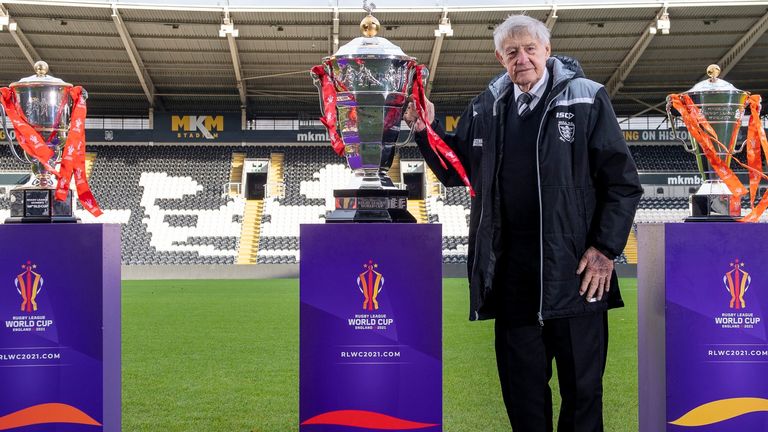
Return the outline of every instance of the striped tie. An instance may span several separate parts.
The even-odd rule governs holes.
[[[529,93],[522,93],[518,98],[517,103],[517,107],[520,118],[526,118],[530,114],[531,110],[529,104],[533,100],[533,96]]]

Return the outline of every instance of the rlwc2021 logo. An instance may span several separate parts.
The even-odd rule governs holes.
[[[29,260],[21,265],[23,271],[14,277],[13,284],[16,291],[21,298],[20,314],[14,315],[8,319],[4,319],[3,323],[7,329],[13,332],[44,332],[54,326],[54,320],[49,318],[38,310],[39,308],[38,303],[43,287],[45,281],[42,275],[36,271],[37,266]]]
[[[722,285],[728,294],[727,301],[728,307],[728,311],[714,317],[714,324],[723,329],[754,329],[762,320],[758,312],[747,310],[748,303],[745,296],[752,286],[752,276],[749,272],[745,270],[745,263],[741,260],[735,259],[729,263],[731,269],[725,272],[722,277]],[[721,304],[725,307],[726,301]]]
[[[17,291],[22,298],[21,309],[22,312],[31,313],[35,312],[39,309],[36,300],[42,290],[44,282],[42,275],[34,271],[37,266],[30,261],[28,261],[21,266],[24,271],[15,277],[14,282]]]
[[[379,296],[383,290],[385,279],[382,273],[376,270],[379,266],[370,258],[367,263],[363,264],[364,271],[356,276],[356,285],[363,297],[362,309],[366,312],[360,313],[356,313],[348,318],[348,325],[355,330],[386,330],[394,324],[394,319],[389,317],[386,313],[379,311]]]
[[[729,308],[734,309],[744,309],[746,305],[744,297],[751,284],[751,275],[743,269],[744,263],[739,261],[737,258],[729,265],[733,268],[723,276],[723,283],[730,296]]]
[[[372,259],[367,262],[369,263],[364,264],[365,271],[360,274],[357,278],[357,287],[364,296],[363,309],[371,311],[380,309],[377,299],[379,294],[382,290],[384,285],[384,278],[382,274],[373,269],[378,268],[378,264],[374,264]]]

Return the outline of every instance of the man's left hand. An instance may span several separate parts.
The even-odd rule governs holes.
[[[610,288],[610,282],[614,266],[614,262],[593,247],[590,247],[584,254],[579,263],[576,274],[583,275],[579,291],[580,295],[586,294],[586,301],[591,302],[598,301],[602,299],[603,294],[608,292]]]

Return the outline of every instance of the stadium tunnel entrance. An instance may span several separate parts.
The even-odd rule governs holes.
[[[265,187],[267,183],[269,164],[269,160],[246,160],[244,165],[243,180],[244,187],[243,191],[245,199],[250,200],[262,200],[265,196]]]
[[[421,200],[425,199],[426,186],[425,175],[425,167],[423,161],[413,160],[403,160],[401,163],[401,182],[406,188],[408,192],[408,200]]]

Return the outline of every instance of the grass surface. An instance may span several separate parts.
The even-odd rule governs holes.
[[[123,431],[169,432],[281,432],[298,430],[298,280],[252,280],[248,281],[125,281],[123,287]],[[466,283],[463,279],[445,279],[444,287],[444,430],[449,432],[509,431],[496,375],[492,321],[468,323]],[[606,430],[612,432],[637,431],[637,340],[636,279],[622,280],[623,294],[628,307],[610,312],[611,329],[609,359],[604,381],[604,405]],[[557,395],[556,382],[553,378],[553,393]]]

